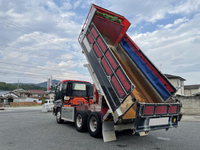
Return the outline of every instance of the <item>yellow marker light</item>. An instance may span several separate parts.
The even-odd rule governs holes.
[[[175,119],[174,117],[173,122],[176,122],[176,118]]]

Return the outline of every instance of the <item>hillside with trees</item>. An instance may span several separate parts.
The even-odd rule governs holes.
[[[42,90],[46,91],[47,89],[48,88],[38,86],[31,84],[21,84],[20,83],[19,88],[21,88],[25,90],[35,89]],[[10,91],[14,90],[18,88],[18,85],[16,84],[8,84],[4,82],[0,82],[0,90],[6,90]]]

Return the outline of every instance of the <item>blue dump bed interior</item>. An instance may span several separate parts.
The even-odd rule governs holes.
[[[132,48],[127,41],[123,38],[121,42],[120,43],[123,48],[129,56],[133,61],[146,77],[153,86],[163,99],[164,100],[166,101],[168,98],[172,96],[172,94],[170,93],[159,79],[150,69],[140,57]]]

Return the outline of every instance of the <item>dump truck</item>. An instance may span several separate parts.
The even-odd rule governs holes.
[[[56,90],[55,103],[53,111],[58,123],[65,121],[75,122],[76,129],[80,132],[88,131],[92,137],[103,137],[104,142],[116,140],[115,131],[127,130],[133,134],[137,133],[142,136],[147,135],[150,131],[154,130],[174,128],[178,127],[178,123],[181,119],[181,103],[175,96],[176,90],[168,80],[161,72],[148,58],[136,44],[126,33],[131,23],[123,16],[105,9],[92,3],[89,12],[79,36],[78,41],[87,60],[88,64],[83,65],[88,69],[94,83],[94,85],[85,81],[69,80],[63,81],[58,84]]]

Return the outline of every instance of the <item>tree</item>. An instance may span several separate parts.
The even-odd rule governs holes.
[[[6,90],[11,91],[17,89],[17,84],[8,84],[4,82],[0,82],[0,90]],[[34,84],[20,84],[19,87],[25,90],[35,89],[42,90],[46,91],[47,89],[43,87],[32,85]]]
[[[42,97],[41,100],[43,105],[45,103],[46,97]]]

